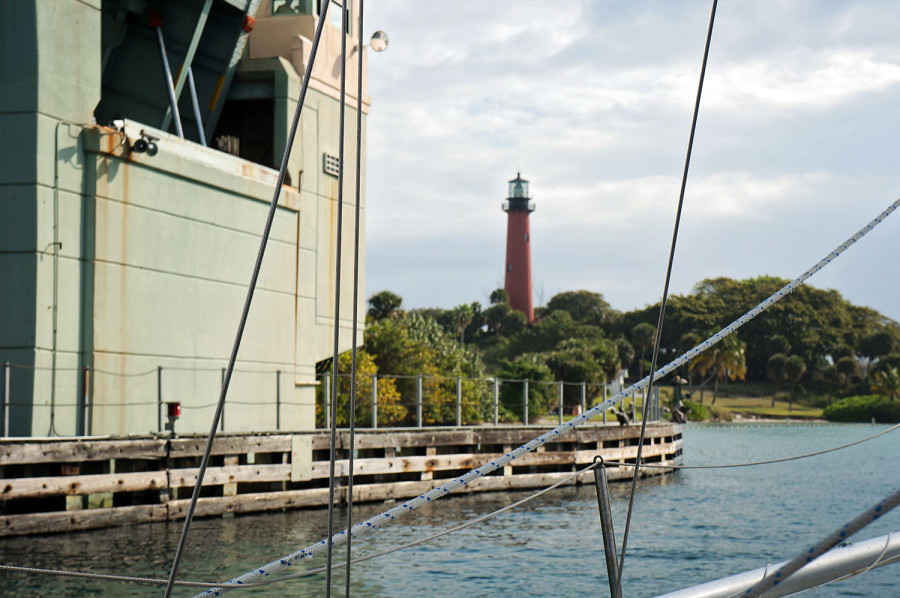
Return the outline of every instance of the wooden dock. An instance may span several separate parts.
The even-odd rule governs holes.
[[[205,437],[174,437],[39,439],[0,439],[0,536],[48,533],[181,519],[185,516],[205,445]],[[328,505],[329,433],[318,431],[292,434],[224,434],[217,437],[195,515],[209,516]],[[379,501],[414,497],[503,454],[549,429],[545,426],[485,427],[357,430],[354,466],[354,501]],[[587,425],[576,430],[468,485],[459,492],[496,491],[545,487],[591,463],[598,454],[611,461],[635,462],[640,426]],[[673,423],[649,423],[643,453],[645,463],[673,464],[682,451],[682,427]],[[337,475],[342,476],[335,500],[346,502],[347,431],[338,432]],[[610,480],[630,477],[632,468],[608,469]],[[648,475],[671,470],[647,470]]]

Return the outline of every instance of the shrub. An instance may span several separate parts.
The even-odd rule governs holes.
[[[683,403],[688,410],[687,417],[689,421],[708,421],[711,416],[709,406],[700,404],[696,402],[684,400]]]
[[[826,408],[823,413],[824,417],[830,421],[847,422],[868,422],[874,420],[881,423],[895,423],[900,422],[900,402],[878,395],[864,395],[849,397],[836,402]]]

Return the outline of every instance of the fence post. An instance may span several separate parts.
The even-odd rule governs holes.
[[[324,419],[326,429],[330,429],[330,400],[331,396],[330,385],[330,373],[325,373],[323,378],[324,382],[324,410],[325,414]]]
[[[457,375],[456,384],[456,426],[459,427],[462,425],[461,422],[461,377]]]
[[[373,373],[372,378],[372,428],[375,429],[377,428],[377,375]]]
[[[581,409],[583,414],[587,410],[586,397],[586,383],[581,381]]]
[[[498,425],[499,419],[499,379],[494,377],[493,382],[493,422],[495,426]]]
[[[83,366],[83,415],[82,436],[90,436],[90,405],[91,401],[90,392],[90,370],[89,366]]]
[[[4,365],[4,405],[3,409],[4,413],[4,418],[3,437],[9,437],[10,423],[10,363],[6,362]]]
[[[523,400],[524,404],[523,413],[523,424],[528,426],[528,378],[523,379]]]
[[[607,399],[607,392],[608,388],[606,382],[604,382],[603,385],[603,401],[604,403]],[[606,424],[607,422],[607,411],[609,410],[604,410],[603,413],[603,423]]]
[[[163,369],[162,366],[157,366],[157,409],[158,423],[157,428],[158,432],[162,433],[164,429],[163,426],[163,416],[162,412],[163,408],[162,385],[162,373]]]
[[[222,408],[220,424],[220,431],[224,432],[225,428],[225,406],[223,402]],[[220,388],[224,388],[226,368],[221,368],[221,384]]]
[[[416,410],[416,415],[417,427],[421,428],[423,424],[423,391],[422,375],[420,372],[417,377],[416,395],[417,399]]]
[[[276,369],[276,430],[280,430],[281,418],[281,400],[280,381],[281,371]]]
[[[558,422],[561,426],[563,422],[564,398],[564,385],[563,381],[559,381],[558,384],[559,393],[558,402]]]

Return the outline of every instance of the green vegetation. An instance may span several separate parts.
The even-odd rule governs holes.
[[[900,402],[881,395],[865,395],[863,396],[854,396],[845,398],[827,407],[824,411],[825,418],[831,421],[844,422],[867,422],[874,421],[880,423],[900,423]]]
[[[477,380],[493,376],[511,380],[529,379],[529,412],[534,418],[554,411],[558,400],[555,387],[547,383],[559,380],[597,384],[613,380],[625,369],[630,383],[638,380],[649,371],[659,304],[623,313],[611,308],[601,294],[584,290],[561,292],[535,311],[535,322],[529,324],[522,313],[512,310],[506,292],[499,288],[490,294],[488,307],[475,302],[448,309],[432,308],[404,311],[401,297],[387,290],[370,297],[364,350],[367,376],[374,374],[400,376],[377,390],[387,409],[379,409],[379,422],[405,424],[415,420],[416,374],[426,376],[424,394],[429,397],[424,421],[438,425],[455,421],[455,385],[460,377],[465,398],[463,421],[473,423],[490,419],[493,410],[490,384]],[[875,392],[890,403],[900,395],[900,324],[869,308],[852,305],[836,291],[801,286],[749,323],[677,371],[684,397],[691,399],[691,417],[727,419],[732,412],[771,417],[821,417],[821,408],[845,397]],[[660,366],[677,357],[758,304],[785,284],[785,280],[766,276],[743,280],[717,278],[701,281],[690,294],[670,296],[660,347]],[[522,386],[501,385],[501,417],[510,420],[521,418]],[[580,401],[580,388],[574,385],[565,387],[567,405]],[[597,391],[587,398],[590,405],[601,397]],[[366,388],[361,379],[356,387],[361,394]]]

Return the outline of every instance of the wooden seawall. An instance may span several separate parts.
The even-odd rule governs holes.
[[[60,532],[184,518],[205,444],[205,437],[29,439],[0,440],[0,536]],[[196,512],[197,517],[327,505],[328,499],[329,433],[319,431],[293,434],[224,434],[216,439]],[[542,426],[359,430],[356,435],[357,454],[354,461],[354,501],[377,501],[413,497],[511,450],[550,428]],[[592,462],[598,453],[607,460],[635,462],[640,426],[589,425],[578,429],[517,460],[506,467],[468,485],[463,492],[536,488],[551,485]],[[645,463],[673,464],[682,451],[682,427],[675,424],[649,423],[642,457]],[[337,474],[347,476],[347,432],[339,432]],[[611,480],[631,476],[631,468],[608,469]],[[335,498],[346,501],[346,478],[342,478]]]

